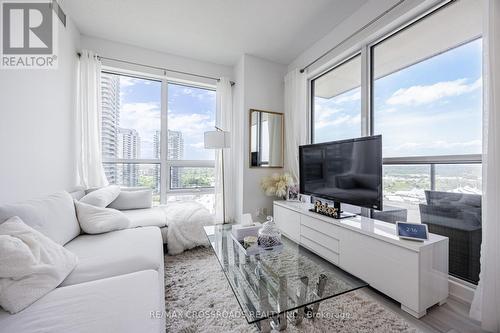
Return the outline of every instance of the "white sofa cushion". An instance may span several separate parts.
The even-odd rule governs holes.
[[[111,185],[92,191],[80,199],[80,203],[81,202],[98,207],[102,207],[103,208],[109,205],[113,201],[117,198],[120,193],[120,187],[117,185]]]
[[[114,201],[110,203],[108,207],[121,210],[132,210],[137,209],[152,208],[152,189],[147,189],[145,190],[133,190],[121,191],[120,193]]]
[[[164,319],[152,318],[151,312],[158,311],[163,314],[165,309],[164,302],[159,303],[158,295],[161,291],[158,285],[158,273],[152,270],[147,270],[110,278],[93,281],[72,286],[57,288],[23,311],[13,315],[0,310],[0,332],[21,332],[25,333],[42,332],[60,333],[117,332],[125,333],[148,332],[165,332]]]
[[[141,209],[127,210],[121,212],[130,219],[131,223],[130,227],[152,226],[163,227],[167,227],[167,218],[164,206],[154,207],[145,209]]]
[[[65,245],[65,248],[75,254],[79,258],[79,263],[72,273],[62,282],[62,286],[75,284],[129,273],[136,271],[151,269],[158,270],[163,263],[163,248],[161,236],[159,229],[155,227],[147,227],[143,228],[127,229],[96,235],[82,235]]]
[[[75,205],[78,219],[81,229],[88,234],[98,234],[123,229],[130,227],[130,219],[121,212],[115,209],[98,207],[81,202],[75,201]]]
[[[75,208],[73,203],[73,199],[69,193],[63,191],[38,199],[34,199],[21,203],[0,205],[0,224],[11,217],[16,216],[20,217],[26,224],[43,234],[62,246],[80,234],[80,227],[76,217]]]
[[[17,313],[30,305],[58,286],[77,265],[77,257],[69,251],[34,229],[28,226],[18,217],[12,217],[0,225],[0,306],[11,313]]]

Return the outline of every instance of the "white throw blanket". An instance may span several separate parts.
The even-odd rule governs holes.
[[[72,253],[50,239],[28,226],[18,217],[12,217],[0,225],[0,304],[3,308],[11,313],[15,313],[25,308],[58,286],[77,265],[77,257]]]
[[[165,210],[167,217],[167,223],[168,227],[167,240],[168,253],[171,255],[179,254],[186,250],[203,245],[208,245],[208,241],[202,226],[211,225],[214,223],[214,217],[205,207],[198,203],[193,201],[187,202],[181,202],[169,203]]]

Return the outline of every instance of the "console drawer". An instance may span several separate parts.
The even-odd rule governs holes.
[[[324,247],[335,253],[339,254],[340,249],[339,240],[335,238],[328,234],[323,234],[312,228],[311,228],[304,224],[301,224],[301,235],[302,235]]]
[[[303,235],[301,235],[301,245],[317,254],[326,260],[336,265],[340,264],[339,263],[339,254],[334,252]]]
[[[313,218],[313,217],[302,215],[301,218],[301,225],[304,225],[312,229],[317,231],[322,234],[325,234],[336,239],[340,239],[341,229],[331,223],[326,222],[322,220]]]

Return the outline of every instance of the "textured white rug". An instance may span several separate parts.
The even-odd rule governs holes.
[[[256,327],[247,323],[239,305],[211,249],[207,248],[196,248],[176,256],[165,256],[167,333],[187,333],[258,332]],[[307,319],[298,327],[289,324],[286,332],[418,332],[415,328],[399,315],[385,308],[367,295],[358,290],[324,301],[319,308],[322,316],[313,320]]]

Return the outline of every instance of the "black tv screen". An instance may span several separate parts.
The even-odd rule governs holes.
[[[301,146],[299,148],[300,178],[300,192],[305,194],[341,203],[345,203],[373,209],[382,210],[382,139],[379,135],[353,139]]]

